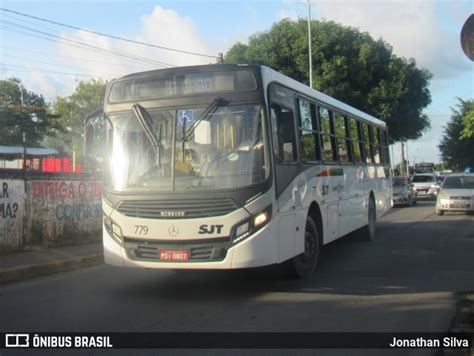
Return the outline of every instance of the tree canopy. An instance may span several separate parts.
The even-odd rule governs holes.
[[[464,139],[460,139],[462,133],[465,127],[464,123],[467,117],[474,112],[474,100],[466,100],[458,99],[459,101],[457,108],[452,109],[453,113],[450,120],[444,128],[444,133],[438,146],[441,152],[442,159],[448,164],[451,169],[458,170],[463,170],[467,167],[474,167],[474,156],[472,153],[474,150],[474,136],[465,137]]]
[[[468,139],[474,136],[474,107],[472,104],[466,113],[463,118],[463,123],[464,127],[460,137],[463,139]]]
[[[375,40],[367,33],[329,21],[311,21],[312,41],[313,86],[323,92],[387,122],[391,140],[396,141],[419,138],[430,125],[429,118],[421,111],[431,103],[431,95],[428,89],[431,74],[425,69],[418,68],[414,59],[401,58],[394,55],[391,46],[381,39]],[[225,62],[230,63],[253,63],[266,65],[304,83],[309,84],[308,42],[307,37],[307,21],[302,19],[295,21],[283,19],[266,32],[254,34],[249,40],[248,44],[237,43],[225,54]]]
[[[61,123],[67,130],[63,133],[49,138],[48,142],[50,146],[61,151],[72,150],[73,148],[81,159],[83,151],[83,141],[84,121],[85,117],[94,111],[103,107],[103,102],[105,94],[106,82],[99,80],[92,79],[88,81],[80,81],[73,94],[67,97],[59,97],[53,106],[54,112],[61,116]]]
[[[0,145],[4,145],[19,146],[23,145],[23,134],[25,134],[25,144],[28,146],[40,146],[44,138],[49,135],[53,136],[63,132],[63,128],[57,116],[48,113],[48,106],[45,102],[43,96],[27,90],[23,86],[19,80],[15,78],[11,78],[7,80],[0,80]]]

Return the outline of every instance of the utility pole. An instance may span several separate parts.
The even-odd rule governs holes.
[[[23,151],[23,171],[26,171],[26,158],[27,154],[26,141],[26,134],[24,131],[22,135]],[[21,109],[22,111],[24,107],[24,100],[23,89],[24,89],[22,84],[20,83],[19,82],[20,91]]]
[[[405,165],[404,145],[404,141],[401,141],[401,158],[400,169],[401,171],[400,173],[403,177],[405,172],[404,171],[406,166]]]
[[[394,151],[394,144],[392,144],[391,147],[391,158],[390,160],[391,164],[391,168],[393,172],[394,164],[394,158],[395,160]]]
[[[406,147],[407,158],[406,162],[406,166],[407,178],[410,174],[409,167],[409,158],[408,143],[409,142],[405,141]]]
[[[23,132],[23,164],[23,171],[26,171],[26,158],[27,154],[26,141],[26,134],[27,133]]]
[[[20,83],[19,82],[20,89],[20,93],[21,105],[22,109],[24,107],[24,103],[23,90],[24,89],[22,84]]]
[[[313,77],[312,72],[312,50],[311,31],[311,0],[307,0],[308,6],[308,37],[309,57],[309,71],[310,87],[313,88],[312,77]]]

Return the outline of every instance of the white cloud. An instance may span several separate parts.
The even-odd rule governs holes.
[[[128,42],[115,40],[85,31],[76,31],[70,34],[62,33],[63,37],[105,49],[104,51],[82,47],[76,43],[72,46],[63,41],[57,45],[57,55],[64,57],[69,57],[68,63],[77,67],[77,72],[86,76],[108,79],[119,77],[129,73],[162,68],[166,66],[179,66],[199,64],[216,63],[213,58],[197,56],[139,45]],[[199,34],[191,18],[181,16],[175,11],[156,6],[150,15],[144,15],[141,19],[141,28],[134,40],[141,42],[153,44],[164,47],[205,54],[209,53],[208,46]],[[109,51],[122,54],[122,56],[112,55]],[[145,64],[143,59],[151,61]],[[88,79],[83,77],[79,79]]]
[[[359,28],[362,31],[366,31],[376,38],[381,37],[393,47],[395,54],[408,58],[412,57],[416,59],[418,66],[427,68],[436,75],[434,79],[441,79],[458,75],[463,72],[471,70],[471,66],[462,54],[459,42],[459,34],[454,31],[450,31],[441,28],[439,14],[436,13],[436,3],[431,1],[413,0],[393,0],[381,2],[346,0],[344,1],[319,1],[313,6],[313,10],[318,18],[323,18]]]
[[[280,9],[277,15],[277,16],[279,20],[286,18],[288,18],[294,21],[298,19],[298,14],[296,10],[294,9],[282,9],[281,11]]]
[[[62,34],[62,36],[74,41],[105,49],[105,51],[74,45],[72,46],[62,42],[58,46],[57,51],[59,56],[71,58],[68,62],[78,67],[78,72],[84,75],[88,75],[92,77],[108,79],[124,74],[127,68],[127,62],[107,52],[109,50],[114,50],[118,51],[118,49],[113,47],[112,40],[107,38],[84,31],[77,31],[72,34]]]
[[[140,41],[159,45],[165,47],[178,49],[186,51],[205,54],[209,53],[209,46],[206,42],[199,34],[191,18],[181,16],[175,11],[156,6],[151,15],[146,15],[142,17],[143,28],[137,38]],[[161,61],[181,66],[186,65],[215,63],[215,59],[163,50],[149,50],[147,51],[151,56],[154,52],[154,57]]]
[[[27,66],[30,71],[30,78],[29,83],[31,87],[28,89],[41,94],[48,100],[57,97],[57,86],[53,83],[53,79],[42,72],[38,71],[33,65],[29,65]]]

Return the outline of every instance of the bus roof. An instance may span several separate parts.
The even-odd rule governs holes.
[[[245,67],[261,68],[262,78],[268,83],[275,81],[283,85],[296,90],[301,93],[314,98],[320,102],[346,113],[383,127],[386,127],[386,123],[383,121],[329,96],[323,93],[293,79],[275,70],[263,65],[251,64],[210,64],[206,65],[201,65],[177,67],[173,67],[129,74],[111,81],[110,85],[113,81],[132,78],[147,77],[160,74],[192,70],[196,70],[209,71],[215,69],[228,69],[228,70]]]

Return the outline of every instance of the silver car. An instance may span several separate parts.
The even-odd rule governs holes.
[[[436,178],[435,174],[426,173],[424,174],[415,174],[412,178],[411,182],[416,190],[418,198],[426,197],[436,199],[439,189],[439,185]]]
[[[446,177],[444,180],[437,198],[436,209],[436,213],[439,215],[443,215],[445,211],[457,211],[474,212],[474,174],[470,173],[464,173],[462,174],[452,174]]]
[[[405,205],[409,206],[417,204],[417,193],[413,185],[409,181],[407,177],[399,176],[397,177],[393,177],[393,205]]]

